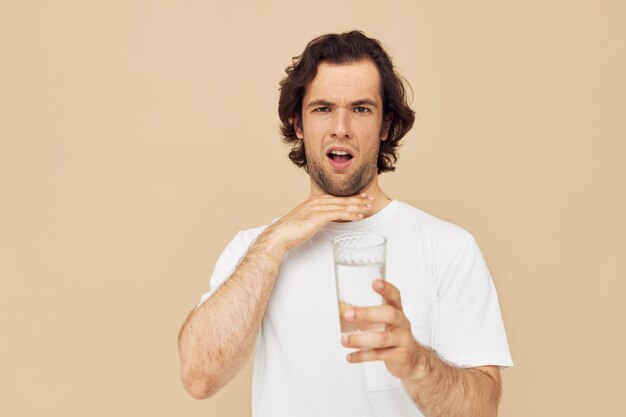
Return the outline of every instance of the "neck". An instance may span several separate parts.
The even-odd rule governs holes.
[[[365,193],[369,196],[375,198],[372,202],[372,210],[364,217],[368,217],[377,213],[389,204],[392,200],[380,187],[377,180],[379,178],[375,177],[373,181],[362,190],[355,194],[355,197],[362,193]],[[321,195],[325,195],[327,194],[311,177],[311,183],[310,196]]]

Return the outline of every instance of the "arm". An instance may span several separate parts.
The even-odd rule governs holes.
[[[496,417],[501,393],[500,369],[496,366],[487,366],[472,368],[459,368],[444,362],[433,351],[420,346],[422,353],[420,357],[421,361],[414,376],[404,381],[405,388],[420,410],[428,417],[459,416],[486,417]]]
[[[500,376],[498,367],[490,366],[471,368],[459,368],[448,364],[441,360],[434,351],[423,346],[414,339],[409,321],[403,312],[399,290],[392,284],[386,281],[376,280],[373,286],[384,298],[388,305],[373,307],[358,307],[344,312],[344,318],[349,321],[357,321],[386,324],[385,332],[374,332],[343,336],[342,340],[343,346],[363,349],[348,355],[348,361],[352,363],[377,360],[383,360],[390,373],[402,380],[406,390],[424,415],[428,417],[496,417],[501,391]]]
[[[287,251],[312,237],[328,223],[335,220],[353,221],[362,219],[371,209],[371,198],[363,195],[358,197],[343,197],[321,196],[311,197],[270,226],[260,235],[229,279],[206,301],[189,315],[179,333],[178,343],[181,363],[181,378],[186,389],[195,399],[209,398],[234,377],[250,354],[275,282],[282,258]]]
[[[181,362],[181,378],[186,389],[195,399],[209,398],[234,377],[241,368],[252,351],[256,334],[258,330],[275,281],[282,256],[280,251],[272,240],[271,233],[263,232],[255,242],[232,275],[211,297],[195,310],[191,312],[179,332],[178,343]]]

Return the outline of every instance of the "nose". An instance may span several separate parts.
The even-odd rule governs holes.
[[[352,138],[351,122],[349,113],[347,111],[343,111],[343,109],[339,109],[334,113],[333,117],[331,129],[331,136],[338,139],[348,139]]]

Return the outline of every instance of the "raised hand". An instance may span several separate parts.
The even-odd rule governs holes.
[[[373,198],[363,193],[358,196],[346,197],[339,197],[328,195],[322,195],[310,197],[270,226],[266,231],[276,243],[280,250],[285,252],[304,242],[312,237],[331,221],[357,221],[363,219],[365,215],[371,213]]]

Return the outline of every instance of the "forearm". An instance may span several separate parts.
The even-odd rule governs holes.
[[[255,241],[235,271],[206,302],[190,314],[179,333],[179,350],[181,362],[181,377],[186,388],[194,398],[206,398],[215,393],[237,373],[253,349],[255,338],[262,321],[268,301],[276,280],[281,261],[285,252],[309,239],[331,221],[356,221],[362,219],[371,209],[372,198],[364,194],[357,197],[336,197],[328,195],[314,195],[270,225]]]
[[[448,364],[441,360],[434,351],[422,347],[423,351],[415,376],[405,383],[405,388],[424,415],[428,417],[496,417],[501,393],[501,384],[498,375],[494,375],[477,368],[459,368]]]
[[[187,390],[196,398],[205,398],[212,395],[236,375],[253,349],[255,338],[263,318],[266,307],[275,282],[282,257],[282,253],[275,247],[268,232],[259,236],[230,278],[204,303],[190,314],[179,333],[179,350],[181,361],[181,377]]]

